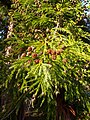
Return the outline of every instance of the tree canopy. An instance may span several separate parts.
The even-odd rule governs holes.
[[[67,119],[71,120],[71,116],[77,120],[80,116],[80,111],[84,113],[82,120],[89,120],[89,101],[90,67],[90,45],[84,42],[83,43],[83,39],[87,39],[90,33],[83,30],[84,25],[78,25],[79,21],[82,20],[82,16],[84,8],[80,6],[81,4],[80,0],[12,0],[11,7],[8,12],[8,29],[6,38],[3,40],[4,48],[1,53],[1,59],[0,63],[2,64],[0,69],[2,69],[1,74],[2,74],[1,78],[1,82],[0,89],[2,93],[8,96],[6,100],[8,104],[4,104],[4,108],[3,106],[0,114],[1,120],[6,119],[11,115],[10,119],[12,119],[13,110],[15,111],[17,116],[21,103],[26,100],[30,98],[30,104],[32,109],[38,113],[42,107],[43,114],[45,114],[47,120],[54,120],[58,120],[62,119],[67,120]],[[13,119],[17,120],[16,115]],[[80,106],[82,110],[78,109],[80,104]],[[75,107],[74,102],[78,105]]]

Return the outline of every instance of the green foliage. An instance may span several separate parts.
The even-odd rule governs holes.
[[[59,91],[60,93],[59,89],[65,87],[65,100],[68,101],[69,99],[69,103],[72,103],[74,99],[82,102],[83,109],[88,111],[87,109],[89,97],[87,93],[89,91],[90,77],[90,46],[82,41],[82,37],[85,38],[90,34],[81,29],[81,26],[77,25],[79,19],[81,19],[82,10],[81,5],[79,0],[73,1],[65,0],[61,1],[55,0],[39,0],[41,1],[35,0],[17,0],[12,5],[12,9],[8,13],[10,17],[10,21],[14,24],[12,35],[4,41],[7,43],[7,46],[11,46],[11,50],[9,56],[6,57],[10,63],[10,68],[9,66],[10,73],[6,81],[5,87],[9,90],[13,91],[11,96],[13,101],[18,101],[18,97],[22,94],[24,100],[28,96],[23,94],[28,94],[35,97],[35,100],[40,100],[39,108],[40,106],[41,108],[46,100],[47,108],[48,112],[47,119],[50,120],[50,118],[54,119],[55,117],[55,106],[55,102],[54,93],[56,96]],[[34,100],[32,103],[32,107],[34,107]],[[54,106],[52,111],[51,106]],[[13,108],[11,106],[11,111]],[[17,104],[16,107],[17,109]]]

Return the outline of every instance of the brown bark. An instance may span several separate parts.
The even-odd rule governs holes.
[[[57,102],[56,111],[56,120],[74,120],[74,119],[76,115],[76,114],[73,108],[66,103],[65,98],[65,90],[66,89],[62,88],[58,91],[60,92],[56,95],[56,104]]]
[[[57,94],[56,99],[57,106],[56,107],[56,120],[61,120],[61,118],[63,111],[63,106],[65,102],[64,96],[65,90],[64,88],[61,88],[59,92],[61,92]]]

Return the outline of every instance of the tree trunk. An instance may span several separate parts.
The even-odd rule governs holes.
[[[57,102],[56,111],[56,120],[64,120],[64,118],[62,118],[63,112],[63,106],[65,103],[64,95],[65,93],[65,89],[63,88],[61,88],[59,92],[61,92],[57,94],[56,97],[56,104]]]

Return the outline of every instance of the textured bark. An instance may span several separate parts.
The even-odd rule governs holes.
[[[59,92],[61,92],[57,94],[56,99],[57,106],[56,107],[56,120],[75,120],[76,113],[75,112],[73,108],[66,103],[65,98],[65,89],[63,88],[61,88]]]

